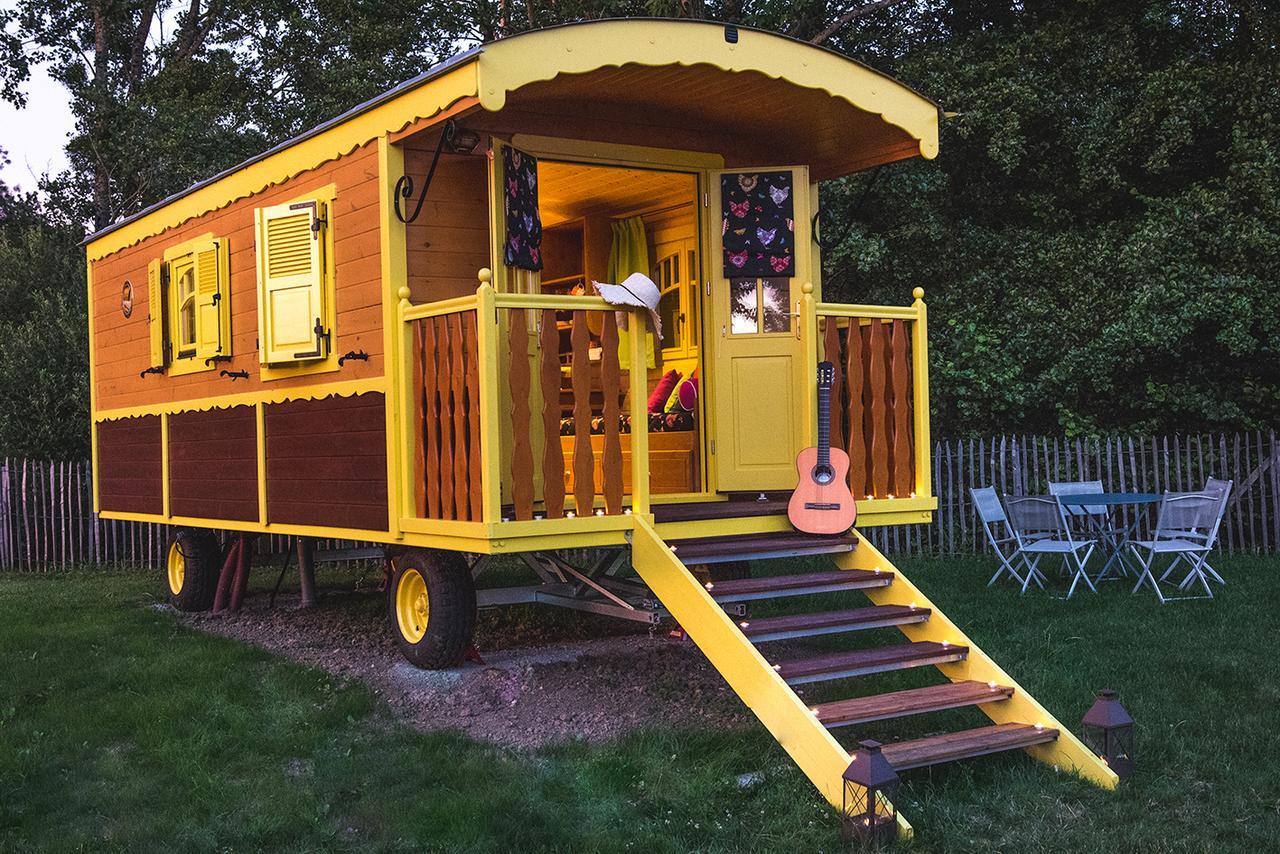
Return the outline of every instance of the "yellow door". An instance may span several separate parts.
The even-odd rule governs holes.
[[[707,324],[712,359],[706,375],[713,418],[710,447],[718,491],[785,490],[795,488],[795,456],[803,446],[803,359],[796,312],[802,284],[811,280],[808,174],[806,167],[762,167],[757,169],[711,172],[707,195],[711,251],[705,266],[710,310]],[[758,250],[745,263],[741,248],[744,237],[750,237],[776,264],[760,275]],[[773,256],[770,248],[785,248],[784,229],[792,239],[789,264],[781,264],[785,251]],[[775,217],[761,219],[755,201],[764,193],[764,205]],[[792,216],[779,218],[784,207]]]

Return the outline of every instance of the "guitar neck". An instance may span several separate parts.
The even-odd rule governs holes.
[[[818,389],[818,441],[817,450],[818,464],[824,466],[829,465],[830,457],[830,386],[820,385]]]

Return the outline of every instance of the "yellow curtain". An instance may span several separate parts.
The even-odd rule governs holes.
[[[638,216],[612,223],[613,240],[607,268],[607,280],[614,285],[620,283],[633,273],[639,272],[647,276],[651,274],[645,227],[642,219]],[[630,369],[630,357],[629,331],[619,330],[619,354],[620,364],[623,369]],[[647,367],[652,368],[656,367],[654,335],[647,332]]]

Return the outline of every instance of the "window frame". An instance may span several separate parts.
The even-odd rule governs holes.
[[[164,343],[169,351],[165,373],[170,376],[180,376],[215,370],[220,362],[224,362],[234,355],[233,340],[230,334],[230,289],[229,246],[228,239],[209,232],[167,248],[160,258],[158,274],[168,285],[162,288],[167,311],[163,329]],[[218,304],[217,322],[228,330],[221,352],[202,355],[200,351],[201,323],[197,261],[197,254],[211,243],[215,243]],[[190,299],[192,342],[183,341],[182,295],[179,288],[182,277],[189,273],[191,281]],[[227,357],[213,361],[212,356]]]

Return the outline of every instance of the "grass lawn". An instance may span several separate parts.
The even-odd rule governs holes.
[[[154,608],[159,578],[137,574],[77,573],[51,577],[0,576],[0,850],[292,850],[841,851],[836,818],[762,729],[745,735],[653,729],[607,745],[569,744],[528,754],[497,751],[455,735],[418,733],[401,727],[367,689],[272,657],[252,647],[180,628],[170,614]],[[1131,597],[1115,585],[1068,602],[983,587],[992,568],[986,560],[906,561],[901,567],[976,641],[1065,723],[1075,726],[1097,687],[1116,687],[1139,723],[1139,772],[1116,793],[1105,792],[1019,756],[1004,756],[909,774],[897,801],[919,834],[907,851],[1280,851],[1280,669],[1272,643],[1280,605],[1280,560],[1215,560],[1230,583],[1216,601],[1158,605],[1150,595]],[[948,726],[978,726],[986,719],[971,710],[870,726],[858,736],[906,737]],[[928,673],[894,673],[862,681],[861,692],[918,684]],[[761,769],[764,782],[743,791],[735,777]]]

